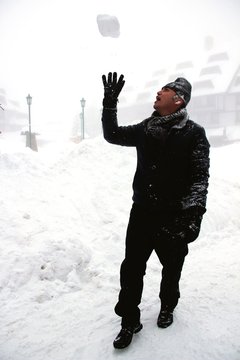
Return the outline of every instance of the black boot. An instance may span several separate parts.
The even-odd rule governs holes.
[[[157,323],[158,327],[162,328],[166,328],[172,324],[173,322],[173,310],[171,309],[167,306],[161,308],[157,321]]]
[[[129,326],[123,327],[115,339],[113,343],[113,346],[117,349],[122,349],[126,347],[130,344],[132,340],[133,334],[138,333],[142,328],[143,327],[141,323],[140,322],[133,326]]]

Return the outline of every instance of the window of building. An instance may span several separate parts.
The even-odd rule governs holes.
[[[176,69],[178,70],[182,69],[193,68],[193,62],[191,61],[186,61],[184,62],[179,63],[176,65]]]
[[[216,127],[220,125],[219,113],[217,112],[212,112],[211,115],[211,124],[214,128],[216,125]]]
[[[236,104],[239,108],[240,104],[240,93],[237,93],[236,96]]]
[[[236,117],[235,121],[237,125],[240,125],[240,111],[237,111],[236,113]]]
[[[193,83],[193,86],[194,90],[207,89],[213,89],[214,87],[213,82],[210,80],[206,80],[202,81],[197,81]]]
[[[207,106],[214,108],[216,108],[216,95],[209,95],[207,96],[206,97],[206,102]]]
[[[222,52],[220,53],[212,54],[210,57],[209,55],[208,62],[220,61],[229,60],[229,57],[227,52]]]
[[[215,74],[221,74],[222,72],[220,66],[216,65],[217,66],[212,66],[203,68],[200,73],[200,76],[204,75]]]

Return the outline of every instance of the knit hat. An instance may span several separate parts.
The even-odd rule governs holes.
[[[179,77],[173,82],[171,82],[167,84],[163,87],[168,88],[169,88],[174,90],[178,96],[182,98],[186,106],[190,100],[191,96],[191,91],[192,87],[190,83],[184,78],[183,77]]]

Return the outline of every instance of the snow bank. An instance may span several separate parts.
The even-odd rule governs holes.
[[[131,347],[121,352],[113,350],[112,341],[119,329],[119,320],[112,311],[119,291],[119,266],[124,255],[124,239],[131,202],[131,184],[136,165],[135,150],[111,145],[99,138],[68,146],[54,154],[45,150],[36,153],[19,146],[14,151],[0,142],[1,196],[0,288],[1,328],[0,360],[42,359],[55,360],[107,360],[123,356],[127,360],[169,359],[174,360],[181,358],[195,360],[236,360],[240,358],[240,352],[238,335],[240,326],[239,303],[239,234],[240,171],[237,165],[240,144],[211,149],[211,173],[207,212],[204,218],[201,235],[197,241],[190,245],[190,253],[186,260],[181,284],[182,298],[176,312],[173,326],[162,331],[156,327],[156,319],[159,309],[158,292],[161,269],[155,254],[149,260],[142,305],[143,331],[134,337]]]

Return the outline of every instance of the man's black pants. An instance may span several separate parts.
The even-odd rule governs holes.
[[[169,218],[164,213],[158,212],[149,212],[137,204],[133,204],[130,215],[126,238],[126,247],[125,258],[121,265],[120,274],[120,282],[121,288],[118,301],[115,307],[116,314],[122,317],[122,326],[135,324],[140,318],[140,311],[138,305],[140,304],[143,290],[143,278],[145,274],[147,261],[154,249],[162,265],[162,276],[159,295],[162,306],[167,305],[173,310],[176,306],[180,297],[179,282],[185,257],[188,252],[188,246],[182,241],[177,241],[167,236],[161,229],[169,222]]]

